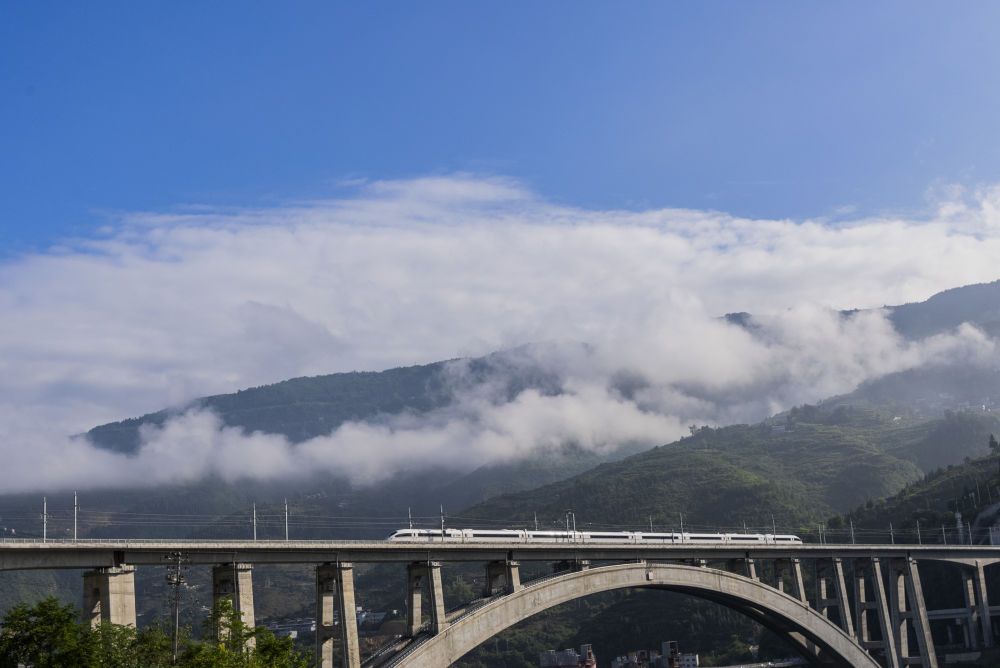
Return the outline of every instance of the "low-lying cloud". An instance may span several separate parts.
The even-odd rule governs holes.
[[[0,444],[9,478],[17,489],[103,485],[136,478],[166,483],[212,473],[232,478],[294,475],[299,470],[329,469],[363,482],[434,459],[468,467],[572,443],[596,451],[628,443],[656,445],[685,434],[688,425],[755,420],[792,405],[848,391],[867,379],[958,356],[996,362],[993,342],[971,327],[918,343],[902,341],[879,311],[842,318],[835,310],[921,300],[947,287],[997,279],[995,258],[1000,257],[1000,189],[953,193],[923,218],[888,217],[830,221],[748,220],[709,210],[593,211],[554,205],[510,180],[444,177],[368,184],[352,196],[276,209],[130,214],[97,237],[0,263]],[[559,380],[558,394],[529,389],[506,401],[464,380],[461,361],[451,366],[456,387],[466,383],[455,404],[425,416],[404,415],[342,425],[329,435],[293,445],[280,436],[242,433],[205,411],[190,411],[145,432],[143,449],[129,457],[95,449],[73,435],[101,423],[184,403],[194,398],[304,375],[376,369],[484,354],[533,342],[585,341],[520,348],[523,362],[546,370]],[[732,310],[755,313],[753,333],[717,317]]]

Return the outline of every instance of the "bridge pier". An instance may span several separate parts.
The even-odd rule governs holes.
[[[855,598],[857,623],[859,632],[858,637],[859,644],[866,649],[882,649],[888,668],[900,668],[901,665],[896,650],[896,643],[890,619],[890,615],[880,559],[876,557],[859,560],[855,563]],[[870,633],[868,614],[871,610],[875,611],[881,633],[881,640],[873,640]],[[867,601],[866,576],[871,585],[873,601]]]
[[[331,564],[327,563],[316,567],[316,648],[315,652],[318,668],[333,668],[334,639],[336,635],[334,617],[339,617],[340,637],[343,652],[343,668],[360,668],[360,654],[353,575],[353,563]]]
[[[992,629],[992,623],[988,599],[984,567],[983,563],[977,559],[975,565],[975,569],[973,575],[974,580],[975,598],[978,607],[978,611],[977,615],[981,626],[982,634],[983,647],[989,648],[994,646],[994,641]]]
[[[83,576],[83,597],[82,606],[84,621],[89,621],[92,627],[96,627],[102,622],[107,622],[136,627],[135,589],[134,580],[135,567],[128,565],[101,568],[85,572]]]
[[[575,572],[590,569],[590,560],[584,559],[561,560],[552,564],[552,573]]]
[[[796,558],[782,559],[776,561],[775,566],[776,588],[780,591],[784,592],[783,574],[787,570],[792,580],[792,590],[791,594],[797,599],[808,605],[808,601],[806,597],[800,560]]]
[[[255,617],[252,584],[252,564],[246,563],[228,563],[214,565],[212,569],[213,591],[213,604],[223,597],[231,599],[234,611],[239,612],[242,622],[251,628],[255,627]],[[255,646],[255,640],[251,637],[247,642],[250,647]]]
[[[411,637],[419,633],[422,627],[422,582],[426,581],[428,586],[431,611],[430,632],[435,635],[446,627],[442,582],[440,570],[441,566],[440,562],[414,562],[407,566],[407,631]]]
[[[966,609],[966,618],[963,625],[969,630],[966,632],[967,638],[966,647],[970,649],[976,648],[980,646],[979,637],[979,633],[977,629],[979,613],[973,575],[971,572],[963,569],[961,574],[962,580],[962,589],[963,599]]]
[[[490,597],[500,593],[513,593],[521,589],[521,584],[519,574],[519,563],[515,561],[495,561],[486,563],[486,580],[483,593],[483,597]],[[502,578],[504,587],[497,586]]]
[[[857,639],[849,608],[843,565],[840,558],[833,558],[829,560],[820,560],[817,564],[817,601],[816,608],[821,614],[833,620],[850,636]],[[830,613],[831,608],[837,608],[837,618],[832,617]],[[832,579],[834,598],[830,598],[829,590]]]
[[[890,566],[890,622],[895,638],[895,652],[900,662],[905,665],[912,665],[918,663],[925,668],[936,668],[937,664],[930,632],[928,617],[916,563],[911,559],[893,559]],[[911,625],[918,652],[917,658],[910,654],[910,631]]]

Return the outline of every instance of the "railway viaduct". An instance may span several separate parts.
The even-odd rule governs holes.
[[[938,666],[938,653],[932,628],[971,651],[995,646],[994,618],[1000,617],[1000,606],[989,605],[986,568],[1000,562],[1000,547],[927,545],[784,545],[780,546],[543,544],[451,543],[399,543],[376,541],[160,541],[154,540],[34,541],[0,540],[0,570],[39,569],[84,569],[83,611],[92,620],[135,625],[134,575],[136,567],[167,567],[181,557],[186,564],[212,567],[214,598],[230,596],[248,624],[254,624],[252,569],[254,564],[310,564],[315,566],[317,641],[316,654],[322,668],[332,668],[336,642],[345,668],[447,666],[491,636],[542,610],[583,596],[623,588],[654,588],[690,594],[733,608],[788,638],[811,664],[822,666],[875,667]],[[405,569],[407,588],[407,633],[362,661],[356,624],[353,564],[357,563],[397,563]],[[484,565],[486,586],[480,598],[447,611],[443,595],[441,566],[452,562],[477,562]],[[926,606],[919,567],[934,562],[947,563],[959,573],[961,607],[933,611]],[[551,575],[521,582],[521,562],[547,562],[554,565]],[[806,592],[803,564],[813,586]]]

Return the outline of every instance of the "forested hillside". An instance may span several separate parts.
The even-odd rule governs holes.
[[[535,490],[493,498],[463,513],[468,517],[526,523],[535,516],[560,517],[566,508],[574,510],[578,524],[638,528],[648,525],[650,517],[654,527],[677,527],[682,514],[687,524],[708,527],[771,526],[772,521],[788,529],[813,523],[871,500],[887,496],[925,476],[924,464],[985,454],[988,434],[1000,430],[1000,420],[991,413],[947,413],[934,420],[907,420],[869,408],[850,408],[839,402],[829,406],[803,406],[759,424],[696,429],[689,437]]]

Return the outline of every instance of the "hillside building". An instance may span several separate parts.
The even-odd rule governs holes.
[[[678,648],[678,643],[674,641],[667,641],[662,643],[660,652],[653,650],[636,650],[612,660],[611,668],[698,668],[700,664],[699,654],[695,653],[681,653]]]
[[[549,650],[540,654],[539,661],[540,668],[596,668],[597,663],[595,655],[590,644],[585,644],[580,646],[580,653],[573,649],[566,649],[561,651]]]

